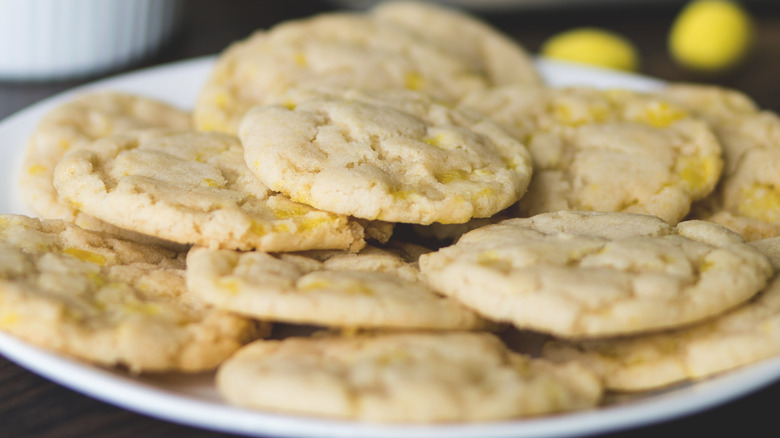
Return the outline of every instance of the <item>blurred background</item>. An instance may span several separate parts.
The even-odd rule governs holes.
[[[465,8],[510,35],[532,53],[539,53],[544,43],[554,36],[571,29],[587,26],[606,30],[624,38],[633,45],[639,60],[637,73],[672,81],[692,81],[716,84],[741,90],[753,98],[764,108],[780,112],[780,2],[773,0],[751,0],[739,2],[750,15],[755,36],[746,59],[731,70],[705,74],[683,67],[674,61],[668,48],[668,37],[672,26],[686,2],[681,0],[444,0],[439,3]],[[113,69],[104,69],[100,75],[62,81],[32,81],[23,77],[3,80],[0,62],[0,118],[54,93],[106,75],[199,56],[217,54],[231,42],[246,37],[255,30],[268,27],[283,20],[302,17],[317,13],[346,8],[359,9],[371,6],[376,0],[299,0],[294,2],[281,0],[187,0],[181,2],[181,11],[172,32],[157,45],[150,48],[150,55]],[[0,30],[3,2],[29,0],[0,0]]]

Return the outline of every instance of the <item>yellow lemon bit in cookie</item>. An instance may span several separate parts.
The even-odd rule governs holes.
[[[297,107],[297,103],[290,99],[287,99],[282,102],[281,101],[281,105],[291,111],[292,111]],[[256,168],[257,166],[257,162],[255,166]]]
[[[285,219],[301,216],[305,215],[311,209],[299,204],[288,203],[282,207],[273,207],[272,210],[276,218]]]
[[[418,72],[408,72],[405,76],[405,87],[410,90],[416,91],[417,90],[422,90],[425,86],[425,80],[423,76]]]
[[[233,278],[220,278],[217,283],[217,287],[221,290],[227,292],[232,295],[238,294],[240,290],[240,283],[237,279]]]
[[[338,282],[338,284],[322,279],[308,279],[304,278],[298,285],[299,290],[305,291],[324,290],[332,289],[351,294],[364,295],[373,295],[374,292],[372,288],[365,284],[357,281]]]
[[[423,142],[432,146],[439,147],[441,146],[442,135],[440,134],[433,137],[427,137],[423,139]]]
[[[649,106],[644,113],[640,114],[636,121],[644,123],[653,127],[662,128],[666,127],[679,120],[688,117],[688,112],[664,102],[657,102],[654,104]]]
[[[485,187],[478,192],[473,196],[476,198],[487,197],[491,197],[495,195],[496,195],[496,191],[494,188],[490,187]]]
[[[28,172],[30,175],[34,175],[42,173],[46,171],[48,169],[44,166],[39,164],[34,164],[36,165],[33,165],[28,168]]]
[[[527,378],[533,376],[533,371],[531,367],[529,362],[523,360],[521,361],[519,360],[512,363],[512,367],[517,374],[524,378]]]
[[[774,332],[776,328],[776,322],[772,320],[768,320],[770,321],[766,321],[759,325],[759,331],[763,332],[764,333],[769,333]]]
[[[572,111],[570,107],[566,105],[556,105],[553,109],[553,113],[556,119],[561,123],[566,125],[575,126],[584,123],[585,121],[581,119],[575,118]]]
[[[262,235],[260,236],[267,234],[267,230],[264,224],[260,223],[261,222],[252,221],[250,225],[250,229],[249,230],[252,234],[257,235]]]
[[[399,364],[404,363],[411,363],[411,358],[408,352],[400,349],[397,349],[381,355],[376,358],[376,363],[382,366],[386,366]]]
[[[64,248],[63,252],[67,254],[71,255],[85,261],[97,264],[103,266],[106,262],[105,256],[89,251],[74,247]]]
[[[682,157],[676,164],[676,171],[680,176],[688,185],[692,189],[700,189],[705,187],[710,183],[717,179],[715,175],[720,172],[719,161],[712,157],[706,157],[702,159],[701,157]]]
[[[590,27],[583,27],[570,30],[553,36],[542,45],[541,52],[543,56],[569,61],[594,65],[607,68],[629,71],[636,71],[639,63],[637,52],[632,43],[621,35],[602,29]]]
[[[572,126],[578,126],[586,123],[595,122],[603,122],[607,120],[609,114],[609,110],[607,107],[595,105],[589,106],[585,112],[579,112],[575,113],[569,105],[563,104],[556,104],[553,109],[553,113],[558,121],[559,122],[565,125]]]
[[[292,194],[291,199],[296,202],[309,205],[311,200],[310,191],[310,187],[307,187],[302,190],[297,191],[296,193]]]
[[[155,315],[159,313],[159,308],[151,303],[145,303],[134,301],[129,301],[123,304],[123,308],[126,312],[131,313],[147,315]]]
[[[329,217],[317,217],[313,218],[308,218],[298,223],[298,231],[306,231],[315,229],[325,224],[330,222]]]
[[[306,57],[303,53],[297,52],[299,53],[295,53],[294,58],[295,64],[301,67],[303,67],[307,66],[308,62],[307,58]]]
[[[524,164],[524,161],[520,159],[516,156],[510,157],[502,156],[501,158],[504,163],[506,168],[511,170],[512,169],[516,169],[523,164]]]
[[[350,294],[365,295],[369,296],[374,294],[374,290],[369,286],[363,283],[359,282],[350,282],[342,288],[340,288]]]
[[[495,251],[489,251],[484,251],[478,254],[476,260],[479,265],[484,267],[498,270],[504,272],[509,272],[512,268],[512,263],[508,260]]]
[[[333,287],[333,284],[330,282],[322,279],[312,280],[304,278],[298,286],[298,289],[304,291],[308,291],[326,289]]]
[[[750,188],[743,189],[743,197],[744,201],[738,206],[738,212],[745,216],[767,222],[775,222],[780,220],[780,195],[776,187],[766,184],[755,184]]]
[[[397,199],[404,200],[412,199],[411,198],[416,194],[414,191],[410,190],[391,190],[390,195]]]
[[[705,260],[701,265],[699,268],[699,272],[705,272],[709,270],[716,265],[715,264],[715,263],[710,260]]]
[[[15,324],[19,321],[19,315],[15,313],[5,313],[7,314],[3,314],[0,318],[0,328],[6,328],[10,327]]]
[[[290,227],[288,224],[280,223],[275,223],[272,228],[273,232],[278,233],[286,233],[290,231]]]
[[[473,174],[475,175],[485,177],[490,176],[495,174],[494,172],[487,168],[474,169]],[[512,168],[513,162],[515,167],[519,164],[515,158],[510,159],[501,157],[502,159],[507,166],[508,170]]]
[[[450,183],[454,181],[465,180],[469,174],[465,171],[460,169],[453,169],[440,174],[435,175],[436,180],[441,183],[446,184]]]
[[[226,92],[218,92],[214,97],[214,104],[218,107],[222,109],[231,108],[234,104],[234,99],[231,95]]]
[[[104,286],[106,283],[106,279],[98,272],[88,272],[87,277],[92,284],[99,288],[100,287]]]
[[[214,179],[206,178],[201,184],[202,186],[213,187],[218,187],[220,184],[216,181]]]
[[[745,58],[753,43],[753,26],[751,17],[737,2],[725,0],[696,0],[685,6],[673,23],[668,42],[672,57],[681,65],[690,69],[708,72],[715,72],[733,67]]]

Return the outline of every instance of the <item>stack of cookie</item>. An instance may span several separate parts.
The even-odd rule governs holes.
[[[423,3],[387,2],[365,13],[332,13],[280,24],[231,45],[219,56],[191,114],[144,97],[109,92],[85,95],[52,111],[40,123],[27,148],[20,188],[40,219],[6,215],[0,219],[2,271],[0,286],[0,328],[32,342],[99,364],[141,372],[217,370],[215,383],[227,402],[264,410],[381,422],[482,421],[542,415],[599,406],[606,392],[646,390],[716,373],[780,353],[780,287],[774,278],[780,205],[771,165],[780,161],[780,121],[736,92],[694,85],[673,85],[654,93],[546,86],[523,48],[485,24],[458,12]],[[287,336],[278,328],[309,327],[310,335]],[[542,349],[533,349],[522,333],[547,339]]]

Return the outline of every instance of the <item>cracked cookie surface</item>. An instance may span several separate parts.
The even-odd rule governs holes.
[[[768,286],[749,301],[732,310],[705,322],[686,328],[641,336],[578,342],[552,341],[545,344],[541,356],[557,362],[577,362],[591,369],[601,377],[607,389],[618,391],[641,391],[659,388],[683,381],[699,379],[760,361],[780,354],[780,278],[775,277]]]
[[[72,205],[60,201],[53,183],[54,169],[66,152],[88,145],[100,138],[137,129],[152,128],[164,128],[187,129],[191,127],[191,115],[187,112],[153,99],[117,92],[95,92],[81,95],[48,112],[37,125],[25,149],[19,188],[26,202],[36,214],[43,218],[66,220],[87,228],[122,234],[120,230],[81,212]]]
[[[288,254],[274,254],[193,248],[187,256],[187,280],[191,291],[216,307],[265,320],[354,328],[367,327],[434,329],[487,329],[494,326],[459,303],[434,292],[420,279],[416,261],[421,249],[414,245],[404,245],[396,250],[368,246],[356,254],[340,251],[323,251]]]
[[[525,146],[494,123],[475,114],[458,111],[419,93],[395,91],[369,93],[355,90],[337,93],[313,92],[306,98],[287,99],[285,104],[255,107],[243,119],[239,135],[244,145],[246,161],[257,177],[273,189],[286,194],[296,201],[326,210],[372,220],[428,224],[433,222],[462,223],[474,217],[489,217],[517,201],[525,192],[531,173],[531,161]]]
[[[759,110],[753,101],[743,94],[734,90],[711,86],[688,84],[674,84],[659,90],[659,95],[684,107],[707,122],[717,136],[723,148],[724,162],[723,175],[715,192],[694,207],[692,217],[717,222],[739,233],[747,240],[757,240],[780,235],[780,118],[773,112]]]
[[[251,320],[212,308],[187,290],[184,275],[184,255],[164,248],[141,244],[90,231],[60,220],[40,220],[22,216],[2,215],[0,222],[0,329],[37,345],[96,363],[111,366],[124,366],[134,372],[149,371],[181,371],[194,372],[212,369],[241,346],[259,335],[258,326]]]
[[[291,88],[318,86],[349,87],[375,90],[392,89],[403,89],[420,91],[447,102],[453,102],[469,90],[486,88],[489,82],[485,76],[466,63],[400,27],[373,19],[366,14],[330,13],[299,20],[290,20],[255,34],[228,47],[219,57],[197,100],[194,112],[195,127],[200,130],[214,130],[236,134],[239,123],[245,112],[255,105],[271,103]]]
[[[181,243],[246,250],[289,251],[312,249],[358,249],[365,245],[363,226],[345,216],[317,210],[273,192],[254,177],[245,164],[241,144],[236,138],[226,134],[185,131],[151,130],[108,137],[66,155],[55,170],[55,184],[60,196],[94,217],[128,229]]]
[[[395,1],[382,3],[370,10],[370,14],[377,19],[398,25],[415,33],[456,57],[465,61],[476,71],[488,78],[491,85],[524,84],[542,84],[541,78],[533,64],[533,60],[520,44],[486,23],[452,8],[447,8],[424,2]]]
[[[526,86],[511,86],[470,94],[460,105],[492,117],[526,144],[533,158],[534,175],[527,193],[515,208],[517,215],[522,217],[562,210],[581,210],[651,214],[674,224],[687,215],[693,201],[703,198],[713,190],[721,174],[722,164],[720,144],[706,123],[695,118],[686,110],[652,95],[624,90],[599,90],[594,88],[576,87],[556,89]]]
[[[230,403],[250,408],[376,422],[427,422],[496,420],[589,408],[595,406],[601,398],[601,386],[591,373],[577,365],[559,365],[511,352],[495,337],[486,333],[461,332],[359,335],[347,337],[288,338],[282,341],[260,341],[247,345],[217,371],[217,388]]]
[[[673,227],[657,217],[636,214],[563,211],[539,215],[525,219],[511,219],[474,230],[462,236],[457,244],[420,256],[420,269],[434,289],[453,297],[491,319],[509,322],[520,328],[536,330],[568,338],[582,338],[635,333],[684,325],[718,314],[749,299],[763,288],[773,271],[768,258],[746,243],[736,234],[719,225],[701,221],[685,221]]]

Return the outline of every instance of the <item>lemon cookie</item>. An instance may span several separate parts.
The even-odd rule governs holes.
[[[639,391],[653,389],[688,380],[699,379],[766,359],[780,354],[780,278],[775,278],[768,287],[751,300],[737,308],[715,318],[688,328],[641,336],[578,342],[550,341],[543,346],[543,356],[557,362],[575,362],[587,366],[602,378],[607,389],[618,391]]]
[[[22,216],[2,215],[0,222],[0,329],[34,344],[99,364],[124,366],[134,372],[175,370],[193,372],[212,369],[241,346],[259,335],[258,326],[250,320],[211,308],[186,290],[184,272],[184,256],[163,248],[131,242],[90,231],[60,220],[40,220]]]
[[[52,110],[41,119],[31,137],[25,150],[19,188],[24,199],[35,213],[41,217],[51,219],[60,219],[76,223],[83,227],[119,233],[116,229],[82,213],[72,205],[60,201],[53,185],[54,168],[67,151],[85,146],[100,138],[136,129],[160,127],[187,129],[191,127],[191,115],[168,104],[140,96],[116,92],[96,92],[81,95]]]
[[[517,326],[569,338],[621,335],[684,325],[716,315],[749,299],[763,287],[772,273],[772,267],[766,256],[744,242],[738,235],[719,225],[703,221],[684,221],[673,227],[655,216],[633,214],[564,211],[539,215],[525,219],[511,219],[474,230],[462,236],[457,244],[420,256],[420,268],[434,289],[453,297],[491,319],[510,322]]]
[[[491,85],[524,84],[542,84],[542,80],[526,50],[518,43],[483,21],[454,9],[423,2],[395,1],[381,3],[370,11],[373,17],[396,24],[418,34],[424,39],[432,42],[442,49],[467,62],[474,69],[489,79]]]
[[[345,327],[468,329],[488,328],[493,326],[457,302],[432,292],[419,278],[419,270],[416,265],[419,250],[391,250],[368,246],[358,254],[336,251],[271,255],[261,252],[242,252],[193,248],[187,258],[187,280],[189,288],[203,299],[217,307],[261,319],[287,322]]]
[[[684,109],[652,95],[623,90],[601,90],[584,87],[556,89],[525,86],[511,86],[472,94],[463,100],[462,106],[486,114],[499,122],[527,145],[533,158],[534,176],[527,193],[516,207],[516,215],[524,217],[561,210],[581,210],[651,214],[674,224],[687,214],[693,201],[703,198],[713,190],[721,174],[722,164],[720,144],[708,126]]]
[[[285,104],[254,107],[242,120],[239,136],[244,144],[246,161],[257,177],[274,190],[284,193],[296,201],[329,211],[372,220],[428,224],[433,222],[462,223],[474,217],[489,217],[517,201],[524,193],[531,174],[531,163],[526,147],[494,123],[476,114],[459,111],[438,103],[423,94],[406,91],[366,92],[348,89],[337,96],[314,93],[307,99],[285,99]]]
[[[760,110],[751,99],[738,91],[712,86],[689,84],[673,84],[659,91],[659,95],[683,106],[710,124],[722,145],[724,153],[724,170],[717,190],[698,207],[693,209],[693,217],[717,222],[738,232],[749,241],[780,235],[780,118],[773,112]]]
[[[410,89],[427,93],[445,101],[454,101],[469,90],[484,88],[489,84],[487,78],[466,63],[398,26],[375,20],[364,14],[330,13],[281,23],[265,31],[260,31],[228,47],[219,57],[197,100],[194,112],[195,126],[201,130],[214,130],[235,133],[242,115],[252,106],[270,103],[291,88],[323,85],[369,89]]]
[[[376,422],[431,422],[482,421],[541,415],[594,407],[601,398],[602,389],[595,376],[576,364],[559,365],[511,352],[495,337],[486,333],[439,332],[365,335],[346,337],[289,338],[282,341],[259,341],[249,344],[218,369],[216,381],[218,390],[231,403],[250,408]]]
[[[345,216],[316,210],[273,192],[254,177],[245,164],[241,144],[236,138],[225,134],[188,131],[149,130],[108,137],[69,153],[62,159],[55,172],[55,184],[60,196],[88,214],[121,227],[181,243],[247,250],[288,251],[318,248],[360,249],[365,243],[363,226]]]

